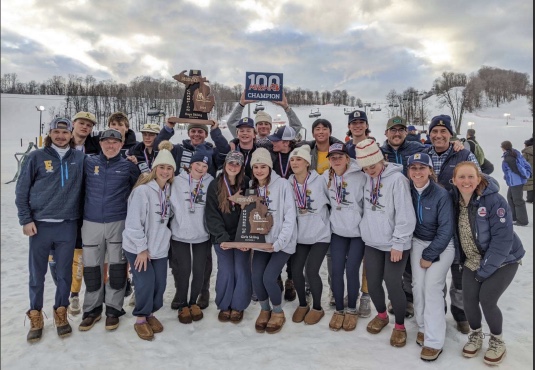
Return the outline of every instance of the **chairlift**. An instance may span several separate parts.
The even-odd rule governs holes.
[[[374,107],[370,108],[370,111],[374,111],[378,110]]]
[[[394,107],[397,107],[395,108],[399,107],[399,104],[395,103],[397,104],[394,104]]]
[[[265,108],[262,103],[258,103],[257,105],[256,103],[255,111],[263,111]]]
[[[319,112],[319,108],[318,107],[316,112],[313,112],[312,109],[310,115],[309,113],[309,118],[311,118],[320,117],[321,115],[320,110]]]
[[[381,107],[380,106],[376,107],[375,111],[376,110],[377,111],[381,111]]]
[[[392,104],[387,105],[390,107],[394,107],[394,105]]]
[[[155,117],[158,116],[165,115],[165,111],[164,113],[160,108],[152,107],[148,110],[147,115],[147,116],[151,117]]]
[[[346,115],[350,115],[354,110],[354,108],[344,108],[344,114]]]

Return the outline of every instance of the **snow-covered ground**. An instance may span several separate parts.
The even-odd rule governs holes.
[[[27,257],[28,241],[18,223],[14,201],[15,183],[5,184],[16,173],[16,162],[12,154],[25,150],[29,140],[33,141],[38,131],[39,115],[35,105],[60,106],[63,97],[7,95],[1,94],[1,249],[1,364],[3,369],[86,369],[113,368],[144,369],[158,368],[247,369],[437,369],[485,369],[482,352],[477,358],[467,359],[460,355],[467,337],[456,331],[454,319],[448,314],[447,336],[443,353],[435,363],[425,363],[419,359],[420,348],[415,343],[417,329],[414,318],[407,320],[408,342],[405,348],[394,348],[388,345],[392,324],[380,334],[374,336],[366,332],[367,319],[360,319],[354,332],[333,332],[327,328],[333,310],[327,303],[326,269],[321,270],[324,282],[323,306],[327,314],[317,326],[291,323],[291,316],[298,302],[283,303],[287,321],[282,331],[277,335],[257,334],[254,329],[254,322],[260,309],[258,304],[251,304],[240,324],[220,323],[217,319],[217,309],[213,301],[216,271],[215,252],[210,305],[204,312],[205,319],[189,325],[179,324],[176,311],[169,308],[174,291],[173,280],[169,274],[164,306],[157,315],[166,329],[151,342],[139,340],[133,329],[132,307],[125,305],[127,314],[121,318],[121,325],[115,332],[107,333],[101,320],[90,332],[79,332],[77,328],[82,316],[72,317],[73,335],[63,340],[56,335],[52,311],[54,287],[49,274],[45,289],[45,326],[43,339],[32,346],[25,341],[30,322],[24,320],[28,306],[28,278]],[[533,220],[531,215],[529,227],[515,229],[524,243],[527,254],[513,282],[499,303],[504,315],[504,333],[508,354],[500,369],[533,369]],[[508,104],[465,116],[461,134],[465,134],[468,122],[474,122],[478,140],[496,169],[493,175],[500,181],[502,195],[507,194],[502,175],[500,142],[509,139],[518,150],[522,149],[524,141],[533,135],[533,121],[524,98]],[[334,135],[342,140],[347,130],[347,117],[343,113],[343,107],[320,106],[321,117],[332,121]],[[384,141],[384,129],[388,116],[384,109],[380,112],[369,113],[370,129],[379,142]],[[293,107],[307,131],[307,139],[311,139],[310,127],[315,118],[308,118],[311,107]],[[274,117],[286,118],[281,108],[266,102],[266,111]],[[178,131],[172,141],[177,142],[185,138],[187,133]],[[446,109],[432,108],[432,114],[448,113]],[[42,121],[48,122],[50,118],[45,110]],[[503,113],[511,113],[508,126]],[[528,203],[528,213],[533,214],[533,206]],[[224,130],[226,136],[230,137],[228,130]]]

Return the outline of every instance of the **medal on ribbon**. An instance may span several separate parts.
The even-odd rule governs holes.
[[[309,178],[310,174],[309,172],[306,177],[302,186],[300,187],[295,177],[293,178],[294,191],[296,198],[296,200],[300,215],[301,214],[306,214],[307,212],[307,207],[306,209],[307,203],[306,195],[307,189],[307,182]]]

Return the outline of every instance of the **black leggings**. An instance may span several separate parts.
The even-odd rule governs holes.
[[[179,300],[179,308],[196,304],[196,301],[203,285],[205,265],[207,258],[207,254],[211,252],[211,244],[210,240],[200,243],[192,244],[171,240],[171,247],[172,251],[171,255],[170,262]],[[190,297],[188,301],[188,292],[190,285],[190,275],[192,276]]]
[[[501,311],[497,304],[500,297],[505,291],[512,281],[519,267],[519,263],[511,263],[500,268],[482,283],[475,280],[476,271],[472,271],[466,267],[463,268],[463,276],[462,280],[463,292],[464,309],[470,326],[473,330],[481,328],[482,315],[481,308],[492,335],[502,335],[502,327],[503,319]]]
[[[384,279],[395,315],[395,322],[400,325],[404,324],[407,301],[402,285],[402,276],[405,270],[405,267],[410,254],[409,250],[403,251],[402,259],[397,262],[391,262],[391,253],[382,251],[378,249],[366,245],[365,248],[364,262],[366,270],[366,275],[368,282],[368,290],[373,303],[379,314],[387,311],[385,299],[385,293],[382,284]]]
[[[307,305],[305,287],[305,276],[302,271],[306,268],[306,274],[313,300],[313,308],[316,310],[321,310],[321,299],[323,284],[319,272],[321,266],[329,247],[329,243],[318,243],[311,245],[297,244],[295,253],[290,260],[291,262],[291,267],[294,272],[293,278],[300,305],[303,307]]]

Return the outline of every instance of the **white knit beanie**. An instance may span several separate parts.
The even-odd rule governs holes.
[[[175,171],[176,171],[176,164],[175,160],[170,151],[166,149],[161,149],[158,153],[152,165],[153,169],[157,167],[159,165],[164,164],[172,166]]]
[[[362,168],[373,165],[382,161],[384,157],[379,147],[375,141],[371,139],[366,139],[356,144],[356,158],[358,165]]]
[[[263,148],[258,148],[253,152],[250,163],[251,167],[252,168],[254,164],[265,164],[269,166],[271,168],[273,168],[273,164],[270,152],[267,149]]]
[[[299,157],[303,159],[308,162],[309,166],[311,163],[311,156],[310,152],[311,152],[310,146],[306,144],[296,148],[291,152],[290,157],[290,158],[295,157]]]
[[[260,122],[266,122],[272,125],[272,118],[268,113],[263,111],[259,111],[256,115],[254,121],[255,121],[255,125],[259,123]]]

